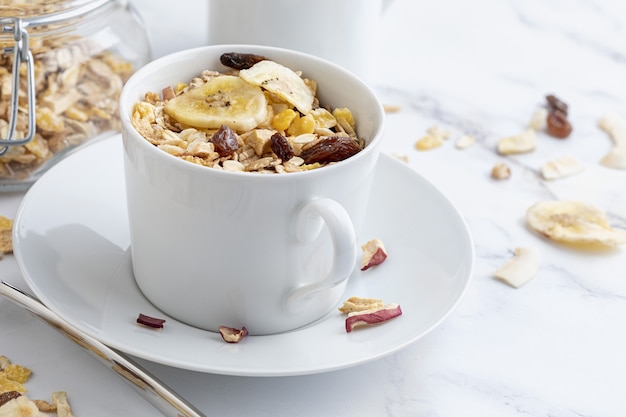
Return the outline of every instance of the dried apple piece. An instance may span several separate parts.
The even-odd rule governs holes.
[[[346,332],[350,332],[357,327],[381,323],[402,315],[402,311],[400,305],[396,303],[391,303],[379,308],[372,309],[349,313],[345,321]]]
[[[613,115],[608,115],[599,120],[599,127],[609,135],[613,141],[613,145],[609,152],[604,156],[600,162],[603,165],[610,168],[625,170],[626,168],[626,122],[620,117]]]
[[[541,168],[542,176],[546,180],[553,180],[562,178],[582,172],[585,168],[584,164],[579,161],[575,158],[570,156],[565,156],[556,158],[546,162]]]
[[[137,323],[148,327],[153,328],[159,329],[164,327],[165,319],[161,319],[153,317],[140,313],[137,319]]]
[[[531,129],[537,132],[541,131],[545,128],[546,122],[548,115],[548,110],[545,108],[539,108],[534,111],[528,124],[528,129]]]
[[[223,340],[228,343],[239,343],[242,339],[248,335],[248,331],[245,326],[240,329],[224,326],[219,326],[218,330]]]
[[[524,153],[533,151],[536,147],[537,140],[537,136],[535,131],[531,129],[528,129],[516,135],[502,138],[498,142],[497,149],[499,154],[507,155],[512,154]]]
[[[466,149],[472,145],[476,143],[476,137],[473,135],[463,135],[456,141],[455,146],[456,148],[461,150]]]
[[[515,256],[500,268],[493,274],[500,280],[516,288],[520,288],[534,277],[539,269],[541,261],[541,254],[536,248],[524,247],[519,247],[515,249]]]
[[[374,238],[363,245],[362,247],[363,253],[364,251],[361,267],[361,271],[364,271],[370,268],[370,267],[378,265],[385,261],[387,257],[387,253],[383,243],[380,239]]]
[[[56,406],[57,416],[60,417],[74,417],[71,407],[68,401],[67,394],[65,391],[57,391],[52,393],[52,403]]]
[[[372,309],[381,308],[383,307],[383,301],[380,299],[370,298],[366,298],[353,296],[346,300],[343,304],[339,309],[342,313],[348,314],[352,312],[356,312],[361,311]]]

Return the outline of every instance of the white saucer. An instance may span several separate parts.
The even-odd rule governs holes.
[[[440,192],[409,167],[384,155],[380,157],[364,236],[378,237],[385,243],[389,256],[385,263],[364,272],[356,271],[351,278],[346,297],[354,295],[381,298],[386,302],[397,302],[402,306],[403,315],[384,324],[345,333],[343,315],[335,310],[314,324],[295,331],[272,336],[250,336],[238,344],[226,344],[218,334],[191,327],[166,316],[148,302],[135,285],[130,266],[128,227],[126,215],[121,136],[117,135],[89,145],[56,165],[34,184],[25,197],[15,222],[14,241],[16,260],[33,292],[49,307],[74,326],[114,348],[145,359],[175,367],[219,374],[254,376],[277,376],[309,374],[339,369],[364,363],[392,353],[421,338],[441,323],[458,304],[470,283],[474,264],[474,248],[467,226],[455,208]],[[135,321],[139,313],[167,319],[163,330],[152,330],[138,326]]]

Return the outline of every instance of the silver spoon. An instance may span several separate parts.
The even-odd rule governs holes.
[[[207,417],[183,398],[144,369],[130,359],[105,345],[101,342],[83,333],[67,323],[33,296],[18,288],[6,282],[1,279],[0,294],[37,316],[66,336],[87,351],[116,374],[130,384],[134,389],[167,417]]]

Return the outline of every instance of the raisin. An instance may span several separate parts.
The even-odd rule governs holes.
[[[347,137],[332,136],[317,143],[303,151],[300,156],[304,160],[306,164],[310,164],[318,162],[323,163],[336,162],[344,160],[362,150],[357,141]]]
[[[294,157],[294,153],[293,148],[286,138],[281,134],[277,132],[272,135],[270,141],[271,148],[278,158],[280,158],[284,163]]]
[[[232,53],[225,53],[220,56],[220,62],[227,67],[239,70],[248,69],[254,65],[259,62],[268,59],[263,56],[252,54],[230,52]]]
[[[572,131],[572,125],[567,119],[566,115],[559,111],[553,111],[548,115],[547,120],[547,124],[546,129],[548,134],[553,137],[563,139],[569,136]]]
[[[226,125],[222,125],[219,130],[215,133],[209,138],[209,142],[213,143],[215,147],[216,152],[221,156],[219,157],[229,156],[236,152],[239,146],[236,134]]]
[[[1,393],[0,394],[0,407],[13,399],[17,398],[21,395],[20,392],[16,391],[9,391]]]
[[[551,94],[546,96],[547,104],[548,102],[548,107],[550,112],[556,111],[560,111],[561,112],[566,116],[568,115],[568,105],[564,102],[562,101],[554,95]]]

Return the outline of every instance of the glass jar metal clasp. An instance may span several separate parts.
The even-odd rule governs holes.
[[[0,138],[0,156],[7,152],[9,146],[16,146],[23,145],[32,140],[35,135],[35,101],[34,68],[33,57],[29,47],[29,35],[22,19],[13,17],[0,19],[0,24],[2,29],[2,33],[13,33],[14,42],[14,46],[2,48],[3,53],[13,53],[12,82],[11,100],[9,105],[8,124],[8,129],[6,134],[6,138]],[[24,137],[16,138],[16,131],[19,106],[20,82],[21,63],[25,64],[26,72],[27,118],[28,130]]]

